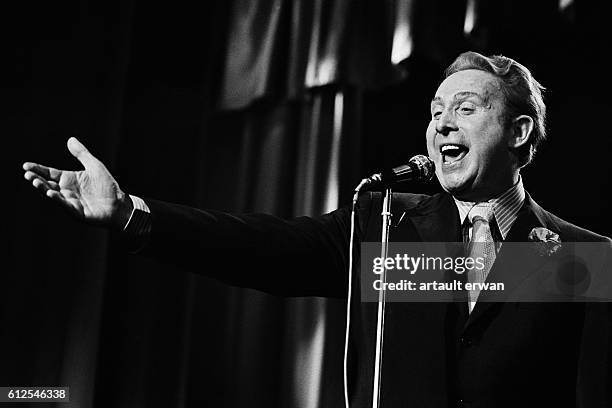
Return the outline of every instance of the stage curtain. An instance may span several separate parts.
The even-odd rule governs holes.
[[[178,1],[161,5],[134,0],[89,0],[42,4],[35,9],[15,3],[8,14],[19,28],[12,31],[15,71],[4,90],[10,102],[8,119],[1,124],[5,139],[16,143],[9,156],[10,211],[3,222],[9,234],[9,263],[2,273],[0,352],[0,385],[71,386],[71,402],[65,407],[328,407],[342,404],[342,351],[344,336],[344,303],[340,300],[279,298],[251,290],[233,288],[202,276],[198,264],[186,271],[122,252],[106,231],[77,223],[22,181],[21,161],[31,160],[62,168],[79,168],[64,146],[67,138],[76,134],[109,168],[125,190],[134,195],[232,212],[264,212],[283,217],[320,214],[349,203],[352,189],[361,177],[404,161],[412,154],[423,152],[429,104],[445,66],[464,50],[509,54],[527,65],[549,89],[550,143],[525,174],[528,189],[544,206],[574,223],[611,236],[612,224],[606,216],[610,203],[600,192],[610,188],[605,118],[612,114],[606,73],[610,36],[605,33],[607,11],[584,1],[503,2],[436,0],[288,0]],[[551,175],[563,161],[585,158],[583,171]],[[578,186],[589,200],[565,196],[568,186]]]

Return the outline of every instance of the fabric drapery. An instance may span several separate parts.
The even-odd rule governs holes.
[[[561,215],[582,226],[610,236],[611,222],[600,217],[610,206],[601,194],[586,202],[556,201],[569,185],[580,185],[583,191],[606,191],[609,179],[571,174],[551,179],[548,169],[557,168],[559,157],[589,157],[587,174],[609,175],[608,143],[598,120],[583,120],[612,114],[606,91],[609,83],[596,74],[604,71],[611,38],[604,30],[609,12],[595,3],[506,1],[400,0],[382,2],[369,0],[296,0],[151,3],[113,0],[91,0],[41,4],[34,10],[15,4],[9,15],[19,28],[13,31],[15,71],[6,90],[13,109],[3,133],[18,144],[9,158],[14,195],[8,223],[10,261],[3,278],[0,382],[6,385],[70,385],[72,407],[339,406],[342,400],[343,301],[315,299],[280,299],[253,291],[231,288],[206,278],[206,259],[189,271],[120,253],[106,232],[77,224],[25,184],[18,169],[26,159],[62,168],[79,168],[64,148],[67,137],[76,135],[108,166],[126,192],[201,207],[238,212],[269,212],[282,217],[320,213],[349,202],[352,189],[360,177],[399,164],[411,155],[423,152],[429,104],[445,66],[460,52],[470,49],[488,54],[504,53],[527,65],[551,92],[549,102],[551,143],[525,172],[528,188]],[[592,143],[575,143],[576,135],[587,135]]]

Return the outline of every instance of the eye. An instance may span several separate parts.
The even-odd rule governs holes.
[[[436,109],[433,109],[431,114],[433,119],[438,120],[442,113],[442,109],[438,109],[440,108]]]
[[[469,103],[463,103],[456,109],[462,114],[468,115],[475,112],[476,108],[473,104]]]

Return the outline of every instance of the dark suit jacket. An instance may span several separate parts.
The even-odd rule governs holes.
[[[387,305],[383,369],[382,407],[440,407],[459,406],[482,407],[611,407],[612,323],[609,303],[489,303],[479,301],[470,316],[463,303],[392,303]],[[344,208],[317,218],[302,217],[287,221],[265,215],[236,215],[200,210],[149,200],[152,217],[151,237],[143,252],[237,286],[248,287],[283,296],[313,296],[346,297],[348,261],[350,209]],[[435,242],[461,241],[459,215],[451,196],[443,193],[434,196],[395,194],[392,208],[396,223],[391,230],[391,240],[401,242],[428,241]],[[349,366],[349,390],[353,407],[370,407],[376,325],[376,303],[361,303],[359,274],[354,271]],[[528,196],[505,241],[525,241],[532,228],[541,226],[558,233],[564,242],[611,242],[606,238],[572,225],[545,211]],[[381,202],[379,194],[365,194],[359,202],[357,236],[362,241],[379,241]],[[503,246],[489,277],[494,276],[505,255]],[[517,272],[526,278],[531,271],[528,266]],[[355,253],[358,265],[360,247],[356,244]]]

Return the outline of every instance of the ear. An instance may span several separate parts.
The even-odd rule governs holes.
[[[525,115],[521,115],[513,119],[511,126],[511,136],[508,142],[508,147],[515,149],[520,147],[527,143],[532,133],[534,126],[534,120],[529,116]]]

